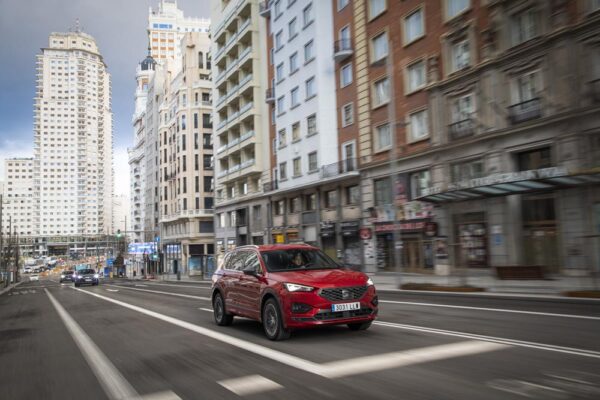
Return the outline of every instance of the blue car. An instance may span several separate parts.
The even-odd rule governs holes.
[[[76,271],[73,275],[74,283],[77,288],[83,284],[98,285],[99,283],[99,274],[97,274],[95,270],[91,269],[83,269]]]

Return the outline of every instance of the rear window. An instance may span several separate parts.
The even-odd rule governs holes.
[[[307,249],[287,249],[285,250],[276,250],[260,252],[269,273],[270,272],[275,272],[320,269],[336,269],[342,267],[326,255],[326,254],[319,250]]]

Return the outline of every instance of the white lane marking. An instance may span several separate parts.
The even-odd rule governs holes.
[[[139,397],[138,393],[116,368],[91,339],[47,289],[44,289],[51,302],[83,355],[106,394],[111,399],[120,399],[135,398]]]
[[[184,294],[174,293],[170,292],[158,291],[147,289],[134,288],[126,286],[107,284],[104,285],[107,286],[117,287],[121,289],[140,291],[152,293],[169,295],[179,297],[189,298],[201,300],[206,300],[211,301],[211,298],[207,297],[203,297]]]
[[[390,353],[381,354],[327,363],[322,365],[325,369],[327,378],[337,378],[378,371],[445,359],[470,355],[499,350],[510,347],[506,345],[476,340],[427,347]]]
[[[139,287],[147,287],[147,285],[141,284],[134,284],[134,286]]]
[[[120,290],[116,289],[112,289],[106,288],[105,290],[109,291],[110,292],[117,292]]]
[[[243,377],[230,379],[219,381],[217,383],[239,396],[243,396],[266,392],[283,388],[283,386],[260,375],[252,375]]]
[[[319,364],[260,345],[212,330],[184,321],[137,306],[121,301],[92,292],[83,290],[78,288],[73,289],[81,292],[146,315],[180,327],[224,343],[289,366],[298,369],[319,375],[323,375]]]
[[[160,392],[144,395],[135,400],[181,400],[181,398],[171,391],[164,391]],[[135,399],[130,399],[133,400]]]
[[[431,307],[453,308],[458,309],[464,309],[486,311],[510,313],[534,315],[569,318],[596,320],[600,320],[600,317],[596,316],[590,316],[571,314],[550,313],[508,309],[491,308],[467,306],[449,305],[443,304],[399,301],[383,300],[379,300],[380,303],[401,304],[413,305]]]
[[[193,288],[207,290],[211,289],[211,286],[207,284],[208,285],[203,286],[199,284],[200,285],[192,285],[174,284],[170,284],[152,283],[148,283],[149,286],[161,286],[176,287],[189,288]]]
[[[199,308],[197,309],[205,311],[210,312],[212,313],[213,311],[212,309],[204,308]]]
[[[375,325],[407,330],[423,332],[448,336],[458,337],[476,340],[492,342],[502,344],[548,351],[570,354],[580,356],[595,358],[600,358],[600,352],[591,350],[582,349],[532,342],[496,337],[468,333],[431,328],[420,326],[401,324],[379,321],[374,321]]]

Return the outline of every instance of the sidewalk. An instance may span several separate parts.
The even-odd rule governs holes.
[[[412,283],[421,284],[425,283],[443,286],[470,286],[484,288],[486,292],[511,294],[560,295],[564,292],[578,290],[594,290],[594,283],[591,277],[585,276],[578,277],[562,276],[556,276],[542,280],[502,280],[497,278],[490,273],[483,273],[476,271],[465,277],[457,276],[444,276],[410,273],[402,273],[400,277],[395,273],[381,273],[369,274],[379,290],[398,290],[399,282],[403,284]]]
[[[4,283],[2,283],[2,285],[0,288],[0,296],[8,292],[22,283],[23,282],[21,279],[21,281],[8,285],[8,287],[4,288]]]

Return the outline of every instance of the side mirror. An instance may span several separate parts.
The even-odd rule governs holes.
[[[259,270],[256,266],[249,266],[245,268],[241,271],[246,275],[256,276],[260,275]]]

